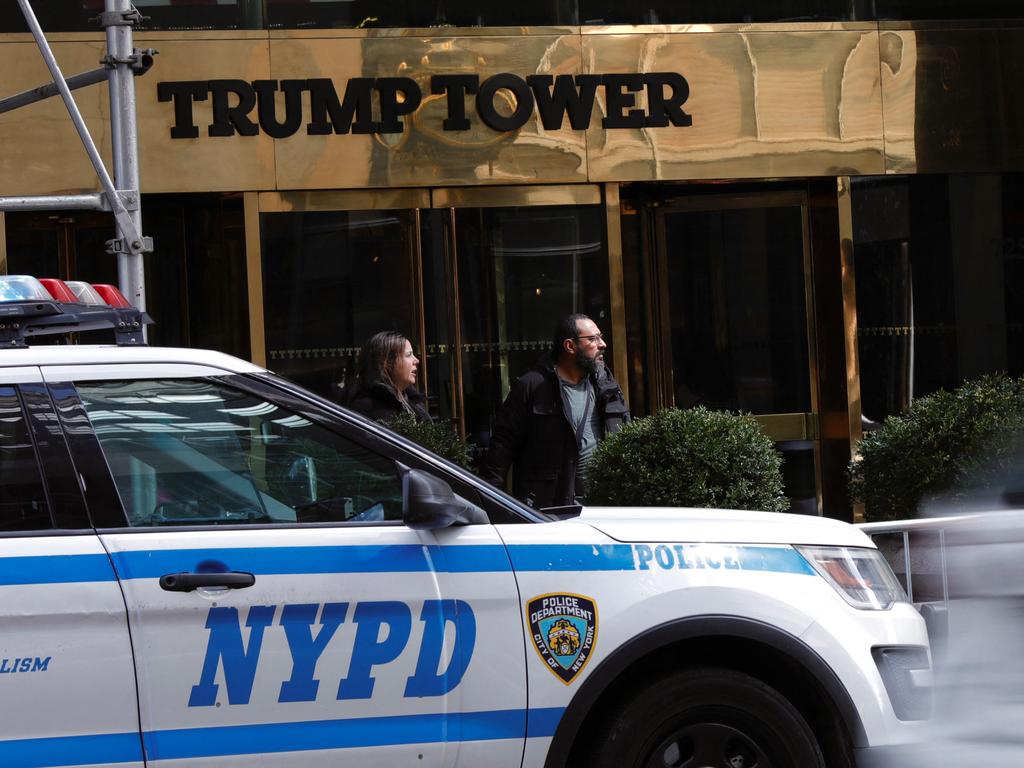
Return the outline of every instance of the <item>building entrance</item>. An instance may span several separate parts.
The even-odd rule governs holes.
[[[652,408],[702,406],[752,413],[783,453],[786,488],[794,511],[818,514],[820,507],[820,465],[817,429],[818,417],[814,355],[807,206],[803,192],[719,196],[705,195],[668,201],[652,210],[653,264],[651,293],[657,308],[651,319],[658,343],[650,345],[649,363]]]
[[[612,341],[611,299],[604,213],[598,186],[400,190],[384,192],[262,193],[258,196],[263,319],[268,367],[330,397],[353,374],[358,347],[379,330],[397,330],[410,338],[421,361],[421,381],[432,417],[450,420],[459,432],[481,450],[488,444],[494,414],[515,379],[530,369],[550,349],[552,328],[561,316],[574,311],[589,314]]]

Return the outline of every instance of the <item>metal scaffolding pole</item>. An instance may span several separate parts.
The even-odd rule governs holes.
[[[103,21],[106,31],[109,71],[108,75],[114,178],[119,189],[140,190],[134,74],[131,68],[133,61],[132,25],[131,14],[133,9],[129,0],[105,0],[105,12]],[[135,241],[141,240],[142,225],[140,205],[129,213],[133,224],[132,231],[118,230],[119,242],[113,250],[118,253],[118,273],[121,290],[140,311],[146,309],[143,249],[141,241],[138,248],[132,247]]]
[[[17,0],[54,83],[2,101],[6,111],[59,93],[71,118],[103,189],[100,194],[11,197],[0,197],[0,210],[23,210],[98,209],[111,211],[115,219],[117,237],[107,242],[109,253],[118,255],[118,271],[121,290],[138,309],[145,310],[145,292],[143,254],[152,251],[152,240],[142,235],[135,93],[134,77],[147,71],[152,64],[153,50],[140,51],[133,48],[132,29],[140,17],[128,0],[105,0],[105,10],[99,19],[106,32],[108,52],[101,62],[105,66],[109,92],[114,176],[112,181],[71,93],[71,89],[101,81],[91,72],[71,78],[72,85],[65,79],[28,0]]]

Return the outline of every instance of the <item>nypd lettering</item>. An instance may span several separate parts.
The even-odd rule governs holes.
[[[655,568],[663,570],[698,570],[702,569],[723,570],[742,570],[741,557],[736,547],[730,546],[699,544],[660,544],[656,545],[638,544],[633,546],[636,570],[650,570]]]
[[[537,596],[527,603],[526,612],[533,645],[548,669],[567,685],[574,680],[590,660],[597,633],[597,610],[593,599],[580,595],[560,593]]]
[[[188,703],[190,707],[216,706],[219,690],[217,671],[222,668],[228,703],[235,706],[249,703],[265,634],[278,626],[284,633],[292,661],[291,675],[280,684],[278,703],[315,701],[322,681],[315,676],[317,663],[341,624],[347,621],[356,625],[354,645],[347,670],[335,670],[337,700],[370,699],[374,694],[375,670],[396,660],[406,648],[412,634],[413,611],[406,603],[394,601],[357,602],[351,609],[348,602],[275,606],[251,606],[244,620],[248,640],[243,639],[242,620],[236,607],[210,607],[205,624],[209,636],[199,681],[192,687]],[[460,683],[471,662],[476,638],[476,619],[470,606],[462,600],[426,600],[417,618],[424,626],[414,674],[407,679],[404,691],[405,698],[445,696]]]
[[[16,674],[21,673],[44,672],[48,671],[49,665],[52,657],[24,656],[26,657],[0,658],[0,674]]]

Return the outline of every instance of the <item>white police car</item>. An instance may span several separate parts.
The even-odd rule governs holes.
[[[550,519],[389,432],[251,364],[212,352],[138,346],[139,312],[52,302],[40,295],[0,305],[0,364],[0,766],[389,766],[500,768],[507,766],[804,768],[866,766],[883,748],[911,740],[927,715],[930,667],[925,627],[865,534],[840,522],[776,514],[666,509],[588,509],[574,519]],[[21,346],[34,332],[98,327],[106,321],[116,326],[123,346]]]

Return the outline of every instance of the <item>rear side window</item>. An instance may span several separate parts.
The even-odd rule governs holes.
[[[79,382],[77,388],[113,475],[131,526],[205,525],[322,522],[376,522],[401,519],[401,483],[394,462],[273,403],[214,381],[195,379],[106,382]]]
[[[51,529],[52,523],[35,451],[29,432],[24,412],[15,388],[7,386],[0,386],[0,531],[25,531]]]

